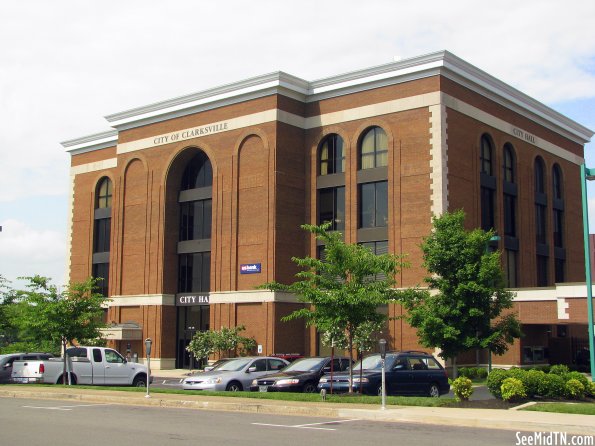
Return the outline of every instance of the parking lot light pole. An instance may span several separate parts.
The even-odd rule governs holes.
[[[386,388],[385,371],[385,367],[386,347],[387,341],[384,339],[379,339],[379,347],[381,358],[382,374],[381,383],[382,393],[381,391],[382,397],[382,402],[381,409],[384,410],[386,409]],[[360,388],[362,385],[360,382]]]
[[[150,376],[150,356],[151,352],[152,342],[151,338],[148,338],[144,340],[146,352],[147,360],[147,367],[146,388],[146,393],[145,398],[150,398],[149,390]]]
[[[593,307],[592,298],[592,285],[591,262],[589,232],[588,207],[586,184],[587,181],[595,180],[595,169],[589,168],[583,163],[581,166],[581,186],[582,200],[583,222],[584,249],[585,255],[585,273],[587,296],[587,305],[589,349],[591,381],[595,382],[595,357],[594,334]]]

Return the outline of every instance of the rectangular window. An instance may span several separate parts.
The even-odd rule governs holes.
[[[382,255],[388,253],[388,240],[380,241],[366,242],[360,243],[360,245],[368,249],[376,255]],[[375,277],[376,280],[383,280],[387,277],[383,274],[377,274]]]
[[[495,228],[495,221],[494,198],[495,192],[493,189],[485,187],[481,187],[481,227],[483,230],[488,231]]]
[[[180,204],[180,241],[207,239],[211,238],[212,204],[212,199],[202,200],[186,202]]]
[[[518,287],[518,276],[517,259],[518,255],[517,251],[511,250],[505,250],[506,260],[506,278],[505,276],[506,284],[507,288],[514,288]]]
[[[109,273],[109,263],[97,263],[92,265],[92,274],[94,278],[100,279],[97,284],[98,292],[102,295],[108,297]]]
[[[359,226],[361,228],[386,227],[388,224],[388,181],[382,181],[380,182],[359,184],[359,199],[358,204],[359,210],[358,214]]]
[[[345,187],[339,187],[335,188],[328,188],[319,190],[319,198],[318,200],[319,208],[318,225],[327,222],[331,222],[330,230],[344,230],[345,226]]]
[[[538,255],[536,259],[537,273],[537,286],[543,287],[544,286],[548,286],[548,257]]]
[[[111,218],[102,218],[94,220],[94,253],[106,252],[110,252],[110,242],[111,222]]]
[[[516,237],[516,197],[512,195],[504,194],[504,235],[512,237]]]
[[[536,242],[542,244],[547,244],[546,231],[546,207],[542,205],[537,204],[535,207],[535,224],[536,238]]]
[[[561,283],[565,282],[565,259],[560,259],[556,258],[555,261],[555,282],[557,283]]]
[[[554,208],[553,213],[553,224],[554,228],[553,232],[554,240],[554,246],[560,248],[564,247],[563,228],[563,211]]]
[[[183,254],[179,256],[179,271],[178,292],[182,293],[187,292],[198,292],[203,291],[208,292],[210,289],[210,252]]]

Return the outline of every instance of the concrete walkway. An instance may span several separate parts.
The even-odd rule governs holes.
[[[81,402],[211,410],[246,412],[281,415],[302,415],[332,418],[362,419],[389,422],[421,423],[499,429],[530,432],[565,432],[569,434],[595,435],[595,416],[509,410],[444,408],[400,406],[389,406],[383,411],[379,406],[318,402],[314,403],[256,399],[236,397],[214,397],[192,392],[184,395],[153,393],[150,398],[146,398],[144,393],[119,391],[87,389],[60,386],[34,387],[23,385],[2,385],[0,389],[0,397],[76,400]]]

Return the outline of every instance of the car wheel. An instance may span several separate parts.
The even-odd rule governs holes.
[[[436,398],[440,397],[440,391],[438,385],[435,383],[431,383],[429,389],[429,396],[432,397]]]
[[[146,379],[144,375],[138,375],[140,376],[136,376],[133,381],[133,386],[136,387],[147,387],[147,384]]]
[[[239,382],[235,381],[233,381],[229,383],[226,388],[227,391],[237,392],[238,391],[243,391],[242,386]]]
[[[308,382],[304,384],[303,391],[305,393],[316,393],[317,391],[316,384],[315,386],[312,382]]]

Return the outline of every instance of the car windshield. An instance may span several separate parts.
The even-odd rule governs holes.
[[[365,370],[381,370],[382,366],[381,356],[378,354],[374,354],[364,358],[363,361],[359,361],[351,368],[355,371],[359,371],[360,367]],[[387,355],[385,361],[385,365],[386,369],[390,369],[394,361],[395,357],[391,355]]]
[[[296,371],[316,371],[320,369],[325,362],[325,358],[303,358],[295,361],[283,369],[283,372]]]
[[[252,360],[243,358],[241,359],[233,359],[222,363],[213,369],[212,371],[238,371],[242,369]]]

